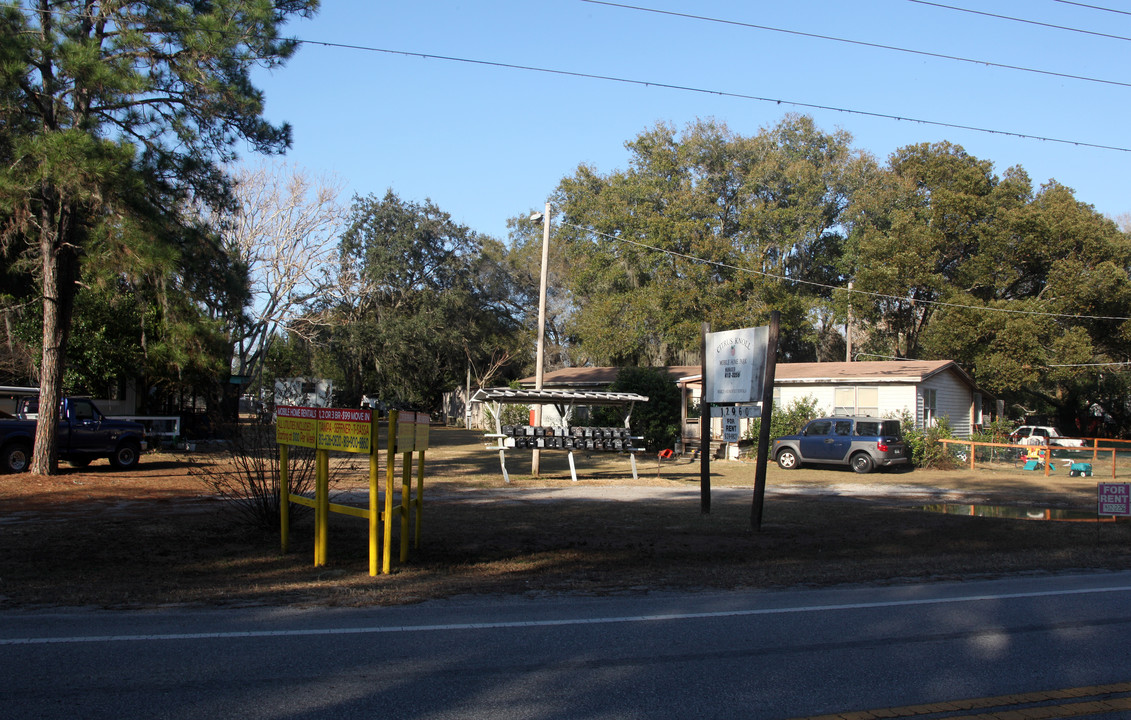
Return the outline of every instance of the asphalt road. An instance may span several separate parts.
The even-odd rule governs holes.
[[[1049,717],[1066,716],[1086,704],[1109,717],[1131,717],[1131,572],[922,585],[698,594],[656,594],[593,598],[468,598],[399,607],[355,609],[313,608],[164,609],[136,612],[80,610],[0,612],[0,717],[9,718],[493,718],[649,718],[790,718],[895,707],[888,717],[965,717],[1040,706]]]

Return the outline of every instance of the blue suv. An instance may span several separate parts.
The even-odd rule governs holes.
[[[773,444],[773,456],[782,469],[797,469],[802,463],[848,465],[857,473],[867,473],[878,467],[889,467],[908,464],[910,460],[908,449],[902,439],[900,421],[866,416],[836,416],[815,419],[808,422],[800,434],[778,437]]]

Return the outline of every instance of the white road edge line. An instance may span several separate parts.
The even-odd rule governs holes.
[[[912,599],[874,602],[708,612],[570,619],[390,626],[188,633],[91,636],[0,638],[0,646],[84,643],[179,641],[190,640],[319,636],[385,633],[401,633],[526,628],[705,619],[916,606],[1121,592],[1131,592],[1131,586],[965,596],[946,598]]]

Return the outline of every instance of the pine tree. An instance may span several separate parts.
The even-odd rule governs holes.
[[[0,5],[0,103],[0,209],[6,246],[35,258],[43,305],[40,419],[31,470],[38,474],[54,473],[61,384],[78,279],[87,254],[100,245],[122,244],[123,257],[150,252],[169,238],[183,238],[190,222],[183,210],[191,201],[222,207],[231,201],[230,186],[220,167],[235,158],[235,144],[242,140],[261,153],[282,152],[290,143],[290,127],[272,125],[262,118],[262,95],[249,81],[253,67],[280,65],[296,51],[298,42],[278,37],[279,27],[291,16],[309,17],[317,8],[319,0],[225,0],[177,2],[173,0],[13,0]]]

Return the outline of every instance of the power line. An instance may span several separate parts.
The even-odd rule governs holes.
[[[642,80],[517,64],[409,51],[295,38],[298,43],[430,59],[549,74],[586,79],[592,79],[648,87],[653,87],[784,105],[795,107],[865,116],[1004,136],[1122,152],[1131,152],[1131,148],[1043,136],[919,118],[776,98],[696,87],[656,81]]]
[[[657,9],[602,0],[580,0],[588,3],[657,14],[768,31],[810,38],[917,55],[939,59],[962,62],[985,66],[1075,80],[1126,87],[1131,87],[1131,83],[1051,71],[968,58],[852,39],[806,32],[732,20]]]
[[[980,306],[938,301],[913,299],[899,296],[860,290],[784,276],[763,271],[728,264],[658,247],[623,237],[614,236],[586,227],[562,221],[560,224],[609,239],[690,261],[733,271],[765,277],[769,279],[811,286],[833,291],[872,297],[878,299],[975,311],[986,311],[1064,319],[1085,320],[1105,320],[1124,321],[1131,320],[1131,317],[1109,316],[1096,316]]]
[[[1131,15],[1131,12],[1127,11],[1093,5],[1078,2],[1074,2],[1070,0],[1055,0],[1056,2],[1085,8],[1114,13],[1127,15]]]
[[[1055,29],[1124,41],[1131,42],[1131,37],[1115,35],[1037,21],[964,8],[923,0],[908,0],[909,2],[951,10],[1012,21]]]
[[[1131,148],[1127,147],[1044,136],[913,117],[776,98],[696,87],[665,82],[644,80],[526,65],[377,47],[298,38],[292,38],[294,43],[438,60],[468,64],[620,83],[645,87],[653,87],[796,107],[907,122],[930,126],[939,127],[1032,140],[1127,153],[1131,153]],[[224,33],[218,29],[209,32]]]

